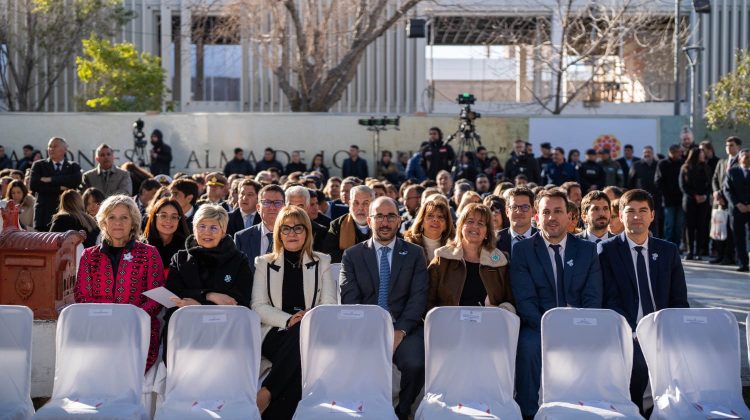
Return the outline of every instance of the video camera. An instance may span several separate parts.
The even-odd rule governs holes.
[[[144,121],[139,118],[133,124],[133,137],[134,145],[135,149],[141,149],[145,148],[148,142],[145,138],[146,136],[143,130],[145,125]]]

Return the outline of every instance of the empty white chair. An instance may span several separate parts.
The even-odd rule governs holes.
[[[416,413],[416,419],[522,419],[521,412],[513,397],[516,352],[520,323],[519,317],[503,309],[492,307],[439,307],[431,310],[427,315],[425,323],[425,352],[426,360],[425,395]]]
[[[170,320],[167,341],[167,369],[166,390],[163,404],[157,410],[155,419],[161,420],[170,419],[260,419],[256,401],[261,352],[260,319],[256,313],[243,306],[188,306],[175,311]]]
[[[148,415],[142,403],[142,394],[146,361],[150,337],[150,317],[146,312],[135,306],[127,304],[103,304],[87,303],[70,305],[61,312],[56,329],[56,349],[55,376],[51,400],[36,413],[35,419],[80,418],[111,419],[147,419]]]
[[[667,419],[750,418],[750,411],[743,402],[740,374],[740,348],[738,323],[734,315],[726,309],[665,309],[648,315],[639,322],[636,331],[639,342],[649,369],[650,382],[654,403],[654,409],[651,419]]]
[[[631,402],[629,388],[633,357],[632,332],[624,317],[611,310],[599,309],[556,308],[548,311],[542,317],[542,403],[535,419],[643,419],[636,405]]]
[[[27,306],[0,305],[0,373],[0,415],[1,420],[21,420],[30,419],[34,413],[33,405],[30,397],[31,379],[31,355],[33,312]]]
[[[340,275],[342,264],[340,263],[330,263],[330,272],[331,278],[335,280],[337,285],[337,292],[338,304],[341,304],[341,280]]]
[[[377,305],[320,305],[307,312],[301,322],[300,341],[302,377],[302,398],[293,417],[300,420],[315,419],[358,418],[364,419],[383,420],[396,418],[391,398],[391,388],[393,341],[393,329],[391,315]]]

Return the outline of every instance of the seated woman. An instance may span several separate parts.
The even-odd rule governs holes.
[[[98,188],[90,187],[85,190],[82,195],[84,203],[84,207],[87,213],[93,217],[95,217],[101,204],[105,198],[104,194]]]
[[[162,260],[165,270],[165,279],[168,274],[170,261],[177,252],[185,247],[185,240],[190,235],[181,207],[177,201],[167,198],[162,198],[154,203],[147,217],[147,220],[143,235],[143,241],[156,247]]]
[[[493,218],[493,225],[495,236],[497,237],[500,231],[506,227],[510,227],[510,224],[505,211],[506,204],[504,199],[491,193],[490,195],[485,196],[482,202],[485,206],[489,207],[492,212]]]
[[[163,268],[156,248],[136,241],[140,233],[140,213],[134,200],[130,197],[123,195],[116,195],[110,197],[103,202],[97,215],[97,221],[102,233],[102,243],[84,250],[80,260],[74,292],[75,303],[111,303],[132,304],[146,311],[151,316],[151,335],[146,367],[147,372],[157,359],[159,347],[159,332],[160,324],[157,318],[161,305],[141,294],[146,291],[164,285]]]
[[[440,306],[497,306],[515,313],[508,271],[508,258],[495,247],[495,238],[491,211],[487,206],[473,203],[466,205],[458,219],[455,238],[436,251],[436,257],[428,267],[429,281],[427,301],[427,310]]]
[[[85,248],[91,247],[96,245],[100,231],[96,220],[86,212],[81,194],[75,190],[66,190],[61,194],[59,207],[57,212],[52,218],[50,232],[65,232],[69,230],[73,230],[77,231],[82,230],[86,232],[86,238],[83,244]]]
[[[306,311],[317,305],[337,303],[336,286],[330,274],[330,256],[312,250],[313,235],[309,217],[304,210],[295,206],[286,206],[279,212],[274,227],[272,253],[258,257],[255,261],[256,268],[252,297],[252,308],[260,315],[263,335],[262,355],[272,362],[273,366],[258,392],[257,403],[265,418],[282,419],[291,418],[301,397],[301,368],[299,336],[299,323]]]
[[[5,199],[13,201],[19,209],[19,221],[22,227],[23,228],[28,231],[34,231],[33,227],[34,213],[33,209],[35,201],[34,197],[30,193],[23,181],[15,180],[9,183],[6,194]]]
[[[194,235],[188,236],[185,242],[185,247],[176,253],[172,258],[165,287],[179,297],[172,299],[177,306],[166,311],[163,333],[164,344],[163,359],[166,364],[166,335],[169,318],[179,308],[191,305],[239,305],[249,307],[252,288],[252,282],[247,257],[236,248],[231,237],[226,234],[229,214],[219,205],[205,204],[196,211],[193,223]]]
[[[419,209],[412,227],[404,233],[404,240],[411,243],[422,246],[425,251],[425,255],[427,264],[435,257],[435,250],[445,245],[455,234],[455,230],[449,206],[447,200],[433,197],[443,197],[439,196],[431,196]]]

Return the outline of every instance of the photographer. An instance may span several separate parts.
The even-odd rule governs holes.
[[[512,180],[519,175],[525,175],[529,182],[539,183],[540,178],[540,169],[536,160],[525,153],[526,143],[523,139],[517,139],[514,143],[514,150],[505,165],[505,177]]]
[[[422,166],[424,167],[427,177],[431,179],[436,179],[437,173],[443,170],[450,171],[455,159],[455,152],[451,146],[443,143],[443,135],[441,130],[437,127],[433,127],[429,129],[429,143],[421,150],[422,158]]]
[[[153,175],[157,175],[161,174],[170,175],[170,169],[172,158],[171,146],[166,145],[163,141],[163,135],[161,131],[155,128],[150,136],[150,140],[153,147],[150,154],[151,161],[150,162],[150,171]]]

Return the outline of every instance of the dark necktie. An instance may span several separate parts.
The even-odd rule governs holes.
[[[110,172],[109,171],[104,171],[103,173],[104,177],[104,181],[105,187],[108,183],[108,181]]]
[[[649,289],[647,267],[646,268],[645,258],[642,252],[644,247],[640,246],[635,246],[634,248],[637,253],[637,260],[636,267],[639,295],[643,316],[645,316],[655,311],[652,301]]]
[[[525,239],[525,236],[523,235],[517,235],[514,239],[517,241],[521,241]]]
[[[384,309],[389,311],[389,301],[390,279],[390,266],[388,260],[388,255],[391,249],[385,246],[380,248],[380,253],[379,276],[378,305]]]
[[[61,163],[55,163],[55,172],[58,173],[61,171]]]
[[[564,290],[565,292],[564,281],[564,270],[562,260],[560,253],[561,245],[552,245],[551,243],[550,247],[554,250],[555,254],[554,258],[556,267],[557,305],[559,307],[566,307],[567,305]]]
[[[601,238],[597,238],[595,242],[595,244],[597,244],[603,240]]]
[[[266,234],[266,236],[268,240],[268,245],[266,251],[266,253],[271,253],[273,248],[273,234],[274,233],[270,232]]]

